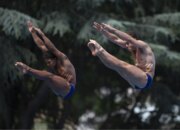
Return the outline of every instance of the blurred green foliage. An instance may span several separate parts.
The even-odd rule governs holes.
[[[88,124],[93,124],[95,128],[100,129],[159,129],[171,129],[180,128],[180,122],[179,118],[180,114],[179,88],[180,84],[179,78],[180,74],[180,30],[180,0],[151,0],[147,1],[141,0],[94,0],[90,1],[84,0],[38,0],[34,1],[28,0],[19,0],[15,1],[11,0],[5,1],[0,1],[0,61],[1,65],[0,72],[0,129],[62,129],[75,129],[83,122],[81,119],[83,115],[91,111],[95,113],[95,117],[87,119]],[[141,92],[133,91],[128,83],[115,72],[105,67],[97,57],[92,57],[90,52],[86,45],[89,39],[97,39],[107,51],[121,59],[126,61],[132,63],[132,59],[126,51],[113,44],[100,34],[93,30],[92,25],[92,21],[103,22],[109,24],[123,31],[134,31],[139,35],[141,39],[149,43],[155,54],[157,63],[154,81],[152,88]],[[14,64],[17,61],[22,61],[31,66],[38,69],[47,69],[42,59],[40,50],[36,47],[32,38],[28,32],[26,25],[26,20],[31,20],[33,24],[41,28],[52,41],[56,47],[67,55],[75,66],[77,74],[77,89],[72,99],[64,101],[53,94],[46,84],[29,76],[23,76],[15,69]],[[155,109],[149,110],[150,105],[155,107]],[[145,114],[149,115],[144,119]]]

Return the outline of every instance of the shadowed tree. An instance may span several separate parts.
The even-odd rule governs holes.
[[[12,0],[0,2],[0,47],[1,51],[0,60],[1,65],[0,72],[0,77],[1,81],[0,88],[0,128],[16,129],[21,128],[31,129],[37,125],[37,119],[41,122],[45,122],[48,128],[55,128],[59,129],[71,127],[73,130],[78,125],[79,117],[88,110],[94,111],[97,116],[105,116],[106,118],[102,121],[97,123],[97,128],[109,129],[113,128],[122,129],[155,128],[162,129],[167,128],[171,129],[176,128],[180,128],[178,119],[179,113],[179,88],[180,84],[179,79],[180,72],[179,68],[180,62],[180,41],[179,24],[180,14],[178,13],[180,9],[180,4],[179,0],[149,0],[151,1],[135,0],[94,0],[90,1],[84,0],[57,0],[15,1]],[[91,26],[93,21],[103,22],[111,25],[125,32],[134,31],[145,41],[149,43],[155,54],[157,63],[156,72],[152,89],[138,93],[133,91],[128,84],[117,74],[106,68],[99,62],[97,58],[92,57],[86,45],[90,38],[95,39],[99,42],[111,53],[119,58],[132,63],[132,59],[126,51],[114,45],[104,37],[94,31]],[[44,87],[42,82],[28,76],[23,76],[17,72],[14,66],[15,61],[22,61],[36,68],[46,69],[41,58],[41,54],[28,32],[26,25],[26,20],[31,20],[34,24],[42,29],[52,41],[58,49],[62,50],[71,60],[75,66],[77,73],[77,90],[71,101],[63,101],[52,94],[48,87]],[[153,110],[146,109],[151,106],[155,106]],[[149,115],[145,120],[144,114]]]

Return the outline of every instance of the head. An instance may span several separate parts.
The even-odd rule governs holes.
[[[137,47],[133,46],[134,45],[128,42],[126,44],[126,48],[131,52],[136,50],[136,48]]]
[[[126,33],[128,34],[132,37],[136,39],[140,39],[140,38],[139,34],[135,31],[130,31]]]
[[[54,68],[56,66],[57,60],[56,56],[51,53],[52,52],[47,52],[46,54],[45,52],[43,56],[46,64],[49,68]]]
[[[137,48],[134,46],[132,45],[134,44],[128,43],[127,42],[126,46],[129,51],[135,51]],[[139,37],[137,33],[138,32],[133,31],[129,31],[128,34],[132,37],[136,39],[139,39]]]

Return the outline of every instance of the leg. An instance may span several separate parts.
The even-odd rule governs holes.
[[[28,66],[20,62],[16,62],[15,66],[22,72],[25,74],[26,74],[36,77],[38,79],[46,81],[54,91],[55,93],[64,97],[69,91],[70,87],[70,85],[68,81],[63,78],[59,76],[55,75],[52,73],[45,71],[38,70],[31,68]]]
[[[56,95],[61,95],[62,97],[67,96],[65,95],[69,92],[70,86],[69,82],[63,78],[59,76],[55,75],[52,73],[45,71],[38,70],[34,69],[30,69],[27,74],[34,76],[38,79],[46,81],[48,84],[52,89]]]
[[[97,56],[101,60],[104,65],[111,69],[115,71],[125,79],[130,85],[134,87],[134,85],[141,87],[144,87],[146,84],[147,80],[146,73],[137,67],[128,63],[118,59],[110,54],[101,47],[97,42],[93,40],[88,43],[88,45],[93,54]]]
[[[55,94],[58,95],[62,95],[60,96],[64,97],[68,94],[66,93],[69,93],[70,87],[70,83],[68,81],[61,77],[57,75],[55,75],[46,71],[46,72],[50,74],[46,79],[46,81],[52,89]]]

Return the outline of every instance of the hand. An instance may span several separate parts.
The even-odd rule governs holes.
[[[94,22],[93,25],[94,28],[100,32],[108,31],[112,29],[112,26],[109,25],[104,23],[100,23]]]
[[[30,67],[21,62],[16,62],[15,65],[18,69],[18,70],[24,74],[26,74],[30,69]]]
[[[101,23],[101,25],[104,29],[108,29],[113,27],[109,25],[104,23]]]
[[[97,31],[102,32],[103,30],[104,29],[102,25],[96,22],[95,23],[94,21],[93,26]]]

